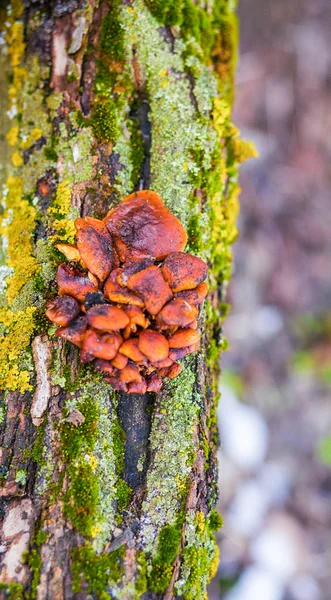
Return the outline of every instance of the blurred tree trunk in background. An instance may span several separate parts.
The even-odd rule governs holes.
[[[1,385],[3,389],[0,408],[2,501],[1,598],[62,599],[78,598],[171,598],[204,599],[207,584],[217,565],[217,550],[212,532],[221,520],[213,510],[217,498],[216,374],[221,344],[220,324],[226,308],[221,297],[229,277],[237,207],[237,164],[251,152],[231,123],[232,81],[236,41],[236,26],[232,1],[214,0],[204,10],[191,0],[55,1],[15,0],[1,13],[1,142],[2,224],[0,323],[3,335],[0,342]],[[146,188],[156,190],[189,231],[189,250],[210,262],[210,295],[200,320],[204,343],[198,355],[186,360],[182,374],[157,395],[139,396],[113,393],[97,373],[79,363],[76,350],[56,337],[44,316],[46,300],[55,293],[55,273],[62,256],[53,248],[56,241],[73,242],[73,218],[87,214],[102,218],[112,205],[134,190]]]

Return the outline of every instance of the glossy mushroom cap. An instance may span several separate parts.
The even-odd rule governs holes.
[[[187,241],[187,234],[181,223],[165,206],[160,196],[154,192],[147,190],[136,192],[125,198],[119,206],[110,211],[104,220],[109,231],[113,237],[116,249],[122,262],[150,257],[160,260],[172,253],[183,251]]]

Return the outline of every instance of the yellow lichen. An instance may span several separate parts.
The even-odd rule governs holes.
[[[209,568],[209,582],[216,575],[218,568],[220,555],[220,551],[215,538],[213,539],[214,545],[214,555]]]
[[[29,135],[26,140],[22,140],[19,146],[23,149],[27,149],[31,147],[38,139],[42,137],[42,131],[40,128],[36,127],[34,128],[33,128],[29,134]]]
[[[22,166],[23,162],[23,158],[19,152],[17,151],[12,154],[11,159],[12,163],[14,167],[18,167]]]
[[[52,203],[48,210],[49,222],[50,227],[57,232],[49,237],[50,242],[64,241],[71,243],[74,241],[76,230],[72,219],[71,192],[71,183],[68,181],[64,181],[59,183],[57,190],[55,199]]]
[[[203,512],[202,511],[198,511],[195,517],[195,522],[197,529],[198,529],[202,532],[204,531],[205,527],[205,517]]]
[[[11,127],[6,136],[7,141],[9,145],[13,147],[14,146],[17,144],[19,132],[19,128],[16,124],[15,126]]]
[[[30,373],[26,370],[20,370],[19,365],[19,358],[22,351],[29,345],[31,336],[34,328],[34,319],[35,307],[28,307],[25,311],[12,312],[9,308],[0,309],[0,323],[2,323],[6,333],[0,339],[0,387],[7,389],[20,391],[22,393],[27,390],[31,390],[30,379]]]
[[[9,306],[11,304],[18,293],[26,282],[27,282],[35,275],[39,268],[37,261],[33,256],[32,232],[35,226],[36,210],[27,200],[22,199],[22,180],[18,177],[9,177],[7,181],[8,194],[6,200],[6,207],[0,229],[1,234],[8,239],[7,262],[8,267],[12,268],[14,272],[7,280],[7,287],[6,294]]]

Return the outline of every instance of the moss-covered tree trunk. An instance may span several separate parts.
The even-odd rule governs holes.
[[[3,335],[0,342],[1,424],[1,597],[60,600],[96,598],[152,599],[180,597],[197,600],[205,598],[206,585],[217,566],[217,550],[212,532],[220,522],[213,508],[217,499],[215,367],[222,344],[220,323],[226,309],[221,297],[229,276],[231,257],[229,247],[234,238],[237,207],[237,164],[250,150],[240,140],[230,120],[236,29],[232,0],[207,1],[181,0],[13,0],[6,13],[1,11],[0,101],[2,206],[1,213],[2,250],[0,324]],[[199,323],[205,339],[201,353],[185,360],[182,373],[159,394],[133,395],[115,394],[99,375],[79,362],[75,348],[57,338],[44,316],[46,300],[55,294],[55,272],[61,256],[54,246],[55,241],[72,242],[74,233],[73,220],[77,215],[103,217],[112,205],[134,190],[149,188],[159,193],[189,231],[189,250],[207,260],[210,266],[210,294]]]

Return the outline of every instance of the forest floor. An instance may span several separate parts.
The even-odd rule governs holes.
[[[231,348],[222,358],[223,378],[220,411],[221,450],[219,483],[220,491],[219,509],[226,522],[218,537],[221,553],[220,568],[208,592],[211,600],[331,600],[331,217],[331,35],[331,6],[329,0],[241,0],[239,8],[241,27],[241,46],[234,118],[244,137],[254,141],[260,154],[259,159],[249,161],[241,170],[241,212],[239,220],[240,235],[234,249],[234,274],[227,298],[233,307],[224,329]]]

